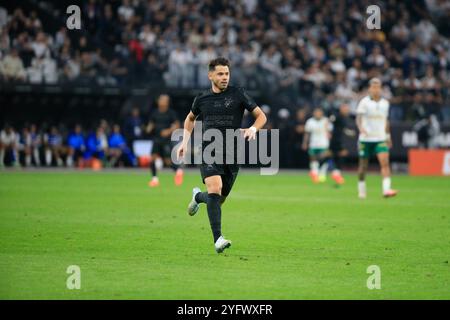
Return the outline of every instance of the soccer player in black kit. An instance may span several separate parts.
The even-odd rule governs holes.
[[[148,185],[151,187],[155,187],[159,186],[159,180],[157,175],[156,160],[162,158],[166,166],[171,166],[175,173],[174,179],[175,185],[181,185],[183,180],[183,172],[181,168],[171,161],[171,151],[172,147],[171,136],[172,132],[180,127],[179,121],[175,112],[169,108],[170,102],[169,96],[165,94],[161,94],[157,100],[157,109],[151,114],[149,123],[146,131],[153,134],[153,145],[151,155],[150,167],[152,178]]]
[[[344,103],[339,106],[339,110],[336,114],[332,114],[329,118],[333,125],[333,129],[332,136],[330,142],[330,150],[332,154],[334,167],[331,175],[333,180],[339,185],[344,184],[344,179],[341,172],[342,161],[348,156],[348,150],[344,147],[343,143],[343,139],[344,135],[351,136],[355,136],[356,132],[349,127],[349,123],[350,105]]]
[[[225,141],[225,129],[242,130],[244,139],[252,140],[256,138],[256,132],[263,127],[266,122],[266,116],[244,89],[239,87],[229,86],[230,74],[230,65],[227,59],[220,57],[210,61],[208,68],[208,77],[211,82],[211,88],[197,95],[193,102],[191,110],[185,119],[183,140],[177,151],[177,158],[181,159],[186,155],[188,143],[195,124],[196,118],[201,114],[203,122],[203,130],[214,129],[220,130],[223,135],[223,141]],[[201,192],[199,188],[194,188],[192,200],[188,207],[188,212],[191,216],[196,214],[201,203],[206,203],[211,228],[216,252],[220,253],[231,246],[231,242],[222,236],[221,227],[221,206],[230,192],[238,174],[239,167],[235,160],[231,163],[227,162],[224,154],[223,164],[216,163],[210,164],[205,163],[204,158],[200,170],[202,178],[208,192]],[[255,118],[255,122],[250,128],[240,129],[243,117],[244,110],[248,110]],[[207,146],[207,142],[203,141],[203,147]],[[223,150],[227,152],[228,145]]]

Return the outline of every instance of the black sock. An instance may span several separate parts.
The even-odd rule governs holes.
[[[341,170],[341,166],[342,162],[341,160],[342,160],[340,156],[337,155],[333,157],[334,167],[334,169],[339,170]]]
[[[214,244],[217,240],[221,235],[221,212],[220,199],[222,197],[218,194],[214,193],[209,193],[211,194],[208,194],[207,204],[207,208],[210,224],[214,239]]]
[[[179,167],[179,165],[172,163],[171,164],[171,169],[172,167],[173,171],[176,171]]]
[[[151,173],[153,177],[156,177],[157,175],[156,169],[156,165],[154,160],[153,159],[150,165]]]
[[[208,193],[206,192],[200,192],[198,193],[197,193],[195,197],[195,201],[198,203],[207,203],[208,199]]]

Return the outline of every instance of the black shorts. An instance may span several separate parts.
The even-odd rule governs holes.
[[[333,154],[336,154],[345,149],[342,142],[343,141],[337,140],[333,141],[331,141],[329,148]]]
[[[202,164],[200,167],[201,174],[203,183],[205,183],[205,178],[216,175],[220,175],[222,180],[222,190],[221,195],[226,197],[230,193],[239,171],[239,165],[215,164]]]
[[[162,140],[156,139],[153,141],[153,145],[151,153],[153,155],[157,154],[158,155],[163,158],[171,158],[172,144],[173,143],[169,140]]]

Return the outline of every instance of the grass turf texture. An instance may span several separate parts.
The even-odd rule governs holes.
[[[221,255],[215,254],[205,204],[193,218],[186,213],[192,187],[201,184],[199,173],[187,173],[182,187],[174,187],[171,173],[161,174],[161,187],[154,189],[147,188],[148,175],[132,171],[118,173],[66,172],[58,173],[0,172],[0,299],[408,299],[450,299],[450,180],[446,178],[416,178],[405,176],[394,176],[392,184],[401,191],[397,198],[382,199],[379,176],[368,176],[368,199],[362,201],[356,198],[356,176],[347,176],[347,184],[336,190],[331,182],[314,186],[305,173],[281,173],[276,176],[263,176],[242,172],[223,210],[223,234],[233,241],[233,246]],[[66,286],[68,265],[78,265],[81,269],[81,290],[68,290]],[[366,286],[368,265],[378,265],[381,269],[381,290],[369,290]]]

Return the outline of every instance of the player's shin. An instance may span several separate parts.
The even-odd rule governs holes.
[[[310,163],[310,170],[311,174],[317,175],[319,172],[319,162],[316,160],[312,160]]]
[[[154,162],[156,162],[155,159],[152,159],[151,163],[150,164],[150,168],[152,176],[152,177],[156,177],[157,175],[156,163]]]
[[[210,193],[208,194],[207,205],[207,210],[211,228],[213,234],[214,242],[214,244],[221,235],[221,211],[220,200],[221,196],[218,194],[214,193]]]
[[[358,183],[358,194],[359,198],[366,198],[366,184],[365,180],[359,180]]]
[[[383,193],[385,193],[389,191],[390,189],[391,191],[391,178],[389,177],[384,177],[382,181],[382,187]]]
[[[333,155],[333,172],[339,173],[340,175],[342,164],[342,158],[338,155]]]

